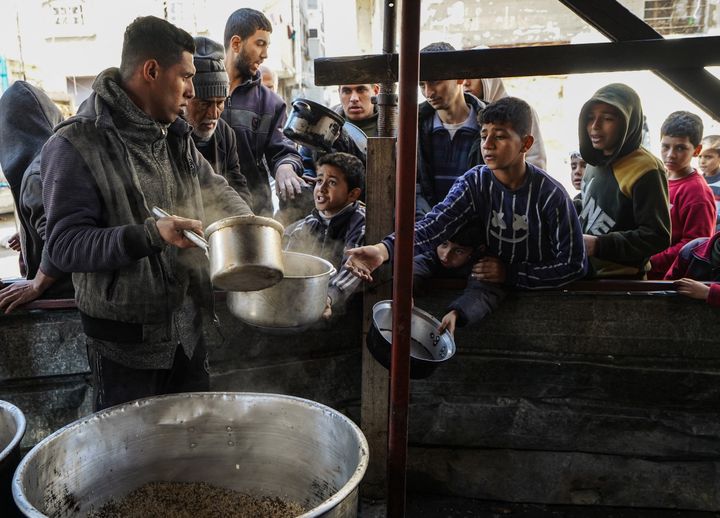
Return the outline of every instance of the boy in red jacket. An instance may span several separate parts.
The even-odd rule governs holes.
[[[713,194],[704,179],[691,164],[692,158],[699,154],[703,128],[702,120],[695,114],[684,111],[677,111],[670,114],[661,126],[661,156],[668,174],[670,214],[671,218],[671,244],[669,248],[650,257],[651,269],[648,274],[649,279],[663,279],[685,244],[697,238],[706,238],[711,236],[715,231],[716,209]]]

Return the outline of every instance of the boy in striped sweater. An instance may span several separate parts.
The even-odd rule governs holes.
[[[473,265],[471,279],[499,289],[508,288],[538,289],[558,287],[585,276],[587,263],[580,224],[571,200],[562,186],[544,171],[526,162],[525,155],[534,142],[530,131],[532,118],[530,106],[520,98],[505,97],[489,105],[478,117],[481,128],[481,150],[485,165],[473,167],[457,180],[446,197],[423,218],[415,223],[415,255],[431,250],[455,234],[462,226],[471,221],[480,226],[483,243],[486,247],[485,255]],[[347,268],[361,279],[370,280],[372,271],[391,258],[395,235],[389,235],[381,243],[348,250]],[[493,308],[475,308],[471,311],[475,318],[471,320],[459,310],[443,319],[442,329],[454,330],[455,326],[469,323],[485,316]],[[478,292],[486,293],[481,285]]]

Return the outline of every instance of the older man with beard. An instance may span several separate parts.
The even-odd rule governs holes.
[[[235,189],[248,204],[252,206],[252,197],[248,188],[246,177],[242,174],[238,155],[236,137],[232,128],[220,117],[224,109],[229,89],[229,78],[224,65],[224,50],[222,45],[206,37],[194,37],[196,51],[193,57],[196,73],[192,78],[196,96],[188,101],[186,117],[192,128],[192,138],[198,150],[211,165],[216,173],[225,177],[230,185]]]

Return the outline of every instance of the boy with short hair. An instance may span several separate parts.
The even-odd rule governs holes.
[[[715,230],[720,232],[720,135],[708,135],[701,140],[701,151],[699,157],[699,168],[703,175],[706,182],[712,191],[714,196],[717,217]]]
[[[581,221],[587,254],[590,260],[591,276],[644,278],[650,256],[670,247],[670,216],[668,206],[668,183],[662,163],[641,145],[643,116],[640,100],[636,92],[626,84],[614,83],[599,89],[582,107],[579,117],[580,152],[587,165],[583,182]]]
[[[347,153],[339,152],[322,155],[317,162],[317,180],[313,190],[315,207],[309,215],[287,227],[284,236],[284,246],[285,250],[305,253],[321,257],[331,262],[338,272],[331,278],[326,311],[323,316],[329,319],[333,310],[337,311],[342,309],[359,284],[359,280],[349,273],[345,266],[345,249],[363,246],[365,233],[365,205],[359,201],[364,185],[364,167],[360,159]]]
[[[699,154],[703,125],[701,119],[695,114],[685,111],[677,111],[670,114],[661,126],[661,153],[664,164],[668,172],[669,196],[671,223],[671,246],[665,250],[654,255],[650,258],[651,268],[647,276],[651,279],[662,279],[668,271],[683,246],[694,239],[708,237],[713,234],[716,220],[716,208],[712,192],[704,180],[691,164],[692,158]]]
[[[570,198],[561,185],[544,171],[525,162],[525,154],[534,141],[530,131],[532,118],[530,106],[519,98],[505,97],[489,105],[479,116],[481,127],[481,150],[485,165],[474,167],[458,178],[447,196],[420,220],[415,223],[415,247],[416,255],[433,249],[456,233],[469,222],[478,225],[486,248],[485,256],[473,265],[471,279],[487,283],[500,290],[506,287],[533,289],[557,287],[582,277],[586,272],[586,261],[581,228]],[[393,254],[394,234],[377,244],[348,250],[348,269],[363,280],[372,280],[371,273]],[[441,328],[452,330],[454,323],[446,321]]]
[[[678,279],[673,283],[678,293],[695,299],[704,300],[713,307],[720,307],[720,283],[705,285],[702,281],[720,281],[720,231],[709,238],[700,238],[687,243],[681,250],[664,279],[669,280]]]
[[[576,190],[581,191],[582,181],[587,164],[583,159],[579,151],[574,151],[570,153],[571,181],[572,185]],[[582,193],[580,191],[573,199],[573,203],[579,215],[582,209]]]

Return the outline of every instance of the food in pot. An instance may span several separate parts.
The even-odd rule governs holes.
[[[266,496],[254,496],[237,491],[218,487],[202,482],[197,483],[175,482],[151,482],[136,489],[117,501],[111,500],[95,511],[88,513],[87,518],[145,518],[149,517],[196,518],[224,517],[245,518],[294,518],[308,511],[295,502],[286,502],[280,499]]]

